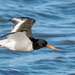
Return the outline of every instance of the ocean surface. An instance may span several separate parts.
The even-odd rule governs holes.
[[[44,39],[48,41],[48,43],[60,49],[61,51],[62,52],[57,52],[47,48],[43,48],[38,50],[34,50],[29,52],[24,52],[12,51],[6,48],[0,48],[0,75],[75,75],[75,0],[0,0],[0,35],[7,34],[5,33],[10,33],[11,30],[13,26],[13,23],[9,22],[9,18],[10,19],[14,17],[30,17],[36,20],[35,24],[33,25],[32,30],[34,37],[37,38]]]

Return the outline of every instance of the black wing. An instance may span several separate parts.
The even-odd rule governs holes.
[[[31,29],[34,23],[35,23],[35,20],[31,18],[28,18],[28,17],[18,17],[18,18],[13,18],[13,19],[11,19],[11,22],[14,23],[14,26],[12,30],[15,29],[17,25],[19,25],[15,32],[17,32],[22,30],[27,30],[28,32],[27,32],[27,35],[29,38],[33,38],[32,34]],[[21,23],[23,21],[23,23]],[[20,24],[20,25],[19,24]]]

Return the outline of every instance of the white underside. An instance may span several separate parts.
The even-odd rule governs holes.
[[[7,35],[7,39],[3,40],[0,40],[0,44],[2,48],[3,46],[9,48],[11,50],[25,51],[29,51],[33,50],[32,42],[30,40],[26,35],[26,34],[25,30],[24,32],[15,32],[17,33]]]

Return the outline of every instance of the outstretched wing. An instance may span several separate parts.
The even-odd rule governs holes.
[[[17,32],[23,30],[27,30],[29,32],[26,33],[29,38],[33,38],[31,30],[32,26],[35,22],[35,20],[31,18],[25,17],[17,17],[19,18],[15,18],[11,19],[11,22],[15,24],[14,25],[13,28],[11,32]]]

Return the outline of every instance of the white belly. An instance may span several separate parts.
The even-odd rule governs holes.
[[[12,41],[6,43],[5,46],[6,47],[12,50],[25,51],[29,51],[33,50],[32,45],[32,43],[30,41],[29,43],[25,40],[17,41],[15,42],[14,40],[10,40]]]

